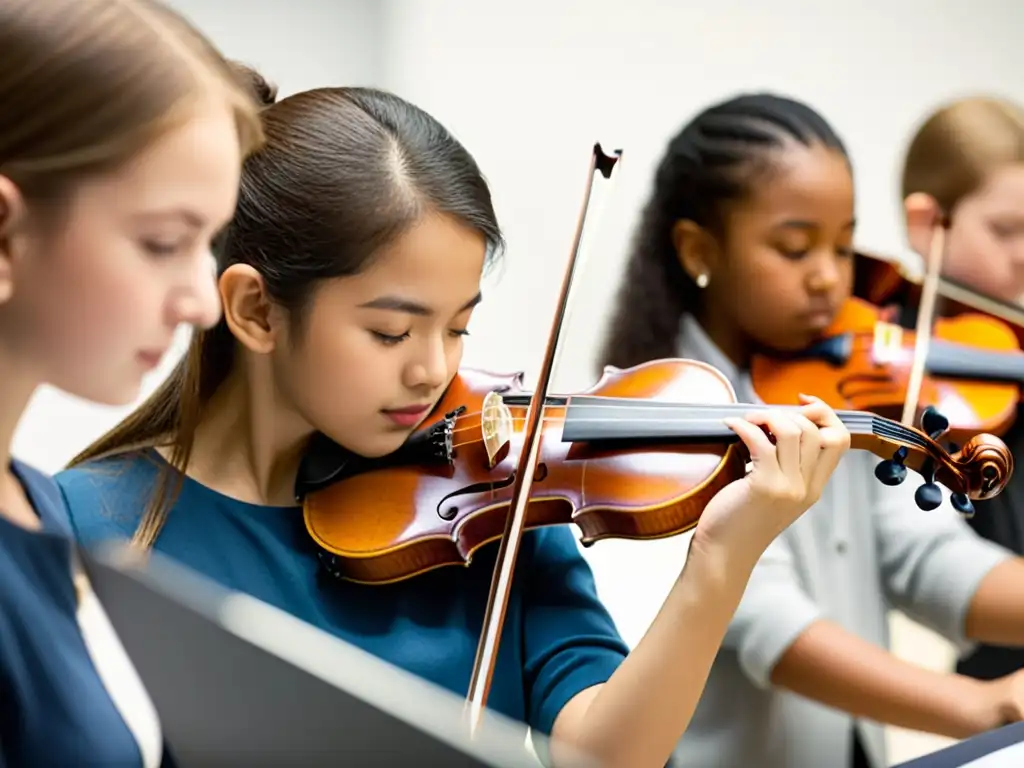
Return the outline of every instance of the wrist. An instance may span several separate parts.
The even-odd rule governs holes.
[[[743,574],[744,578],[748,577],[765,549],[751,546],[747,543],[728,540],[720,536],[713,538],[702,536],[699,528],[691,540],[687,561],[693,560],[710,571],[720,571],[726,574]]]
[[[725,589],[738,586],[742,591],[745,587],[761,553],[752,553],[743,548],[732,546],[716,541],[708,541],[695,534],[691,541],[684,569],[688,574],[696,577],[703,583]]]
[[[954,673],[950,678],[952,683],[950,691],[950,715],[956,730],[955,738],[968,738],[996,727],[1012,719],[1005,710],[1010,704],[1002,694],[1002,680],[978,680]]]

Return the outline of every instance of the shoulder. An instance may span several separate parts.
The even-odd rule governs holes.
[[[52,477],[35,468],[16,459],[12,459],[12,468],[29,497],[45,528],[58,531],[66,534],[71,532],[66,508],[59,489]]]
[[[138,524],[155,488],[159,470],[158,458],[138,453],[90,462],[58,473],[54,479],[62,494],[75,535],[82,542],[88,544],[102,539],[130,537]]]

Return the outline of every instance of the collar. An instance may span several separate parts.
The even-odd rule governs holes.
[[[761,402],[754,392],[749,372],[739,369],[714,342],[695,318],[689,314],[685,314],[680,322],[679,341],[677,348],[679,356],[686,359],[694,359],[708,364],[719,370],[729,380],[741,402],[754,403]]]

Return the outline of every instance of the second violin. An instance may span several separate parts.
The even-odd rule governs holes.
[[[795,404],[798,391],[813,394],[835,408],[862,409],[897,419],[906,399],[916,337],[915,333],[889,321],[889,314],[865,301],[855,298],[849,299],[821,339],[798,353],[786,355],[757,355],[750,366],[755,390],[767,402]],[[1002,435],[1014,423],[1024,381],[1024,356],[1014,330],[995,317],[974,313],[935,320],[924,367],[925,373],[919,399],[921,406],[937,408],[949,423],[945,436],[961,442],[980,432]]]

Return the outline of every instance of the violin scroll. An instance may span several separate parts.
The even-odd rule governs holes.
[[[986,499],[996,496],[1006,485],[1014,469],[1014,460],[1011,452],[999,438],[986,434],[980,434],[968,441],[959,452],[952,457],[960,468],[968,486],[972,491],[972,498]]]
[[[949,430],[949,421],[933,407],[928,407],[921,416],[921,433],[912,432],[900,437],[901,444],[893,453],[891,458],[882,460],[875,468],[875,477],[887,486],[898,486],[906,479],[908,459],[916,456],[915,469],[926,481],[915,491],[915,503],[925,511],[937,508],[942,503],[942,493],[936,479],[953,490],[950,500],[952,505],[960,514],[968,517],[974,514],[972,499],[987,499],[999,494],[1009,480],[1014,468],[1012,453],[998,437],[984,433],[973,436],[959,451],[950,453],[937,442]]]

